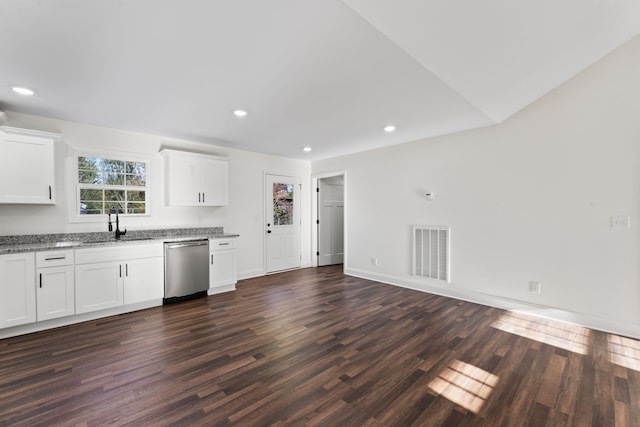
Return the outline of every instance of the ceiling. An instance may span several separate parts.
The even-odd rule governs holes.
[[[640,33],[640,0],[379,0],[106,0],[0,0],[0,109],[225,146],[288,157],[315,160],[499,123]],[[24,97],[11,92],[12,84],[35,88],[36,96]],[[247,110],[248,116],[239,119],[232,114],[233,109]],[[387,134],[382,128],[391,123],[397,130]],[[306,145],[313,149],[308,153],[301,151]]]

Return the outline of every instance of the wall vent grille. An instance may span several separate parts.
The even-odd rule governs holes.
[[[413,275],[450,282],[450,272],[449,274],[450,261],[449,257],[450,251],[450,229],[447,227],[433,226],[413,226]]]

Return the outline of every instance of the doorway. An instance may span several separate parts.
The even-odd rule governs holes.
[[[322,266],[338,264],[344,264],[344,222],[345,214],[344,206],[345,194],[344,175],[338,175],[317,179],[317,252],[317,265]]]
[[[295,177],[265,174],[265,184],[266,256],[266,274],[289,269],[299,268],[301,264],[301,227],[299,203],[300,193],[300,179]]]

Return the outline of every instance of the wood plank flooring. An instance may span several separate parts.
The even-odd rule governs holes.
[[[635,340],[342,275],[341,266],[299,270],[240,282],[236,292],[165,306],[0,341],[0,426],[106,425],[167,426],[640,426],[640,343]]]

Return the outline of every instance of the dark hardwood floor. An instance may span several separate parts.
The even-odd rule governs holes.
[[[640,426],[640,342],[622,337],[342,275],[341,266],[299,270],[240,282],[236,292],[150,309],[0,341],[0,426],[34,426],[70,425],[274,426],[302,425],[317,426]]]

